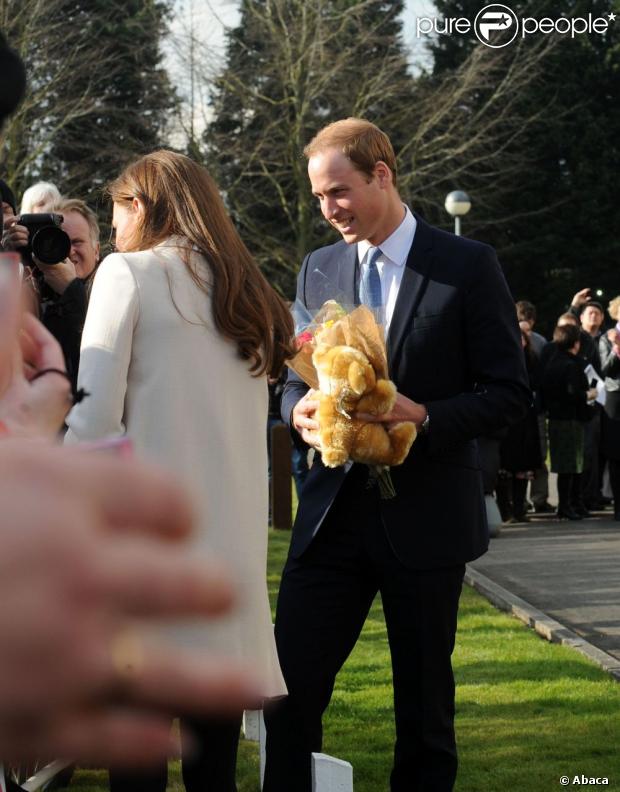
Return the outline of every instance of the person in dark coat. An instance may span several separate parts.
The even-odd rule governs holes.
[[[605,380],[606,400],[602,415],[601,448],[609,463],[610,480],[614,501],[614,516],[616,521],[620,520],[620,296],[612,300],[609,306],[608,312],[616,322],[616,326],[600,337],[599,343],[602,371]]]
[[[574,487],[580,486],[580,492],[576,492],[574,500],[583,504],[582,510],[585,514],[588,510],[595,511],[603,508],[599,471],[600,421],[601,408],[599,404],[594,404],[590,410],[591,416],[585,425],[584,434],[584,468],[579,480],[574,481]],[[580,344],[577,358],[581,360],[584,370],[591,365],[597,374],[601,376],[601,363],[598,347],[598,340],[595,342],[592,336],[581,327],[575,312],[571,310],[561,315],[557,322],[557,326],[564,326],[568,324],[579,328],[579,340]],[[552,341],[544,347],[540,360],[540,372],[544,370],[548,362],[557,352],[556,344]]]
[[[483,554],[488,546],[488,527],[476,437],[490,435],[522,417],[530,398],[514,304],[492,247],[434,228],[403,204],[398,190],[396,157],[388,136],[369,121],[354,118],[337,121],[320,131],[305,149],[311,186],[324,217],[343,240],[308,253],[299,273],[297,299],[312,314],[336,294],[342,305],[384,306],[389,374],[398,391],[392,413],[362,418],[390,424],[408,419],[416,424],[420,434],[403,464],[392,469],[395,497],[384,500],[365,464],[329,469],[321,458],[316,396],[295,373],[289,372],[282,399],[282,417],[293,427],[295,441],[315,448],[318,452],[302,491],[278,598],[274,636],[289,695],[265,707],[266,741],[264,792],[309,792],[312,788],[312,753],[321,751],[323,711],[328,707],[337,673],[353,649],[376,594],[381,593],[393,665],[396,742],[389,788],[394,792],[452,792],[457,772],[457,753],[454,726],[454,679],[451,662],[465,563]]]
[[[528,522],[525,500],[528,483],[534,476],[534,471],[540,469],[543,463],[540,441],[537,411],[533,399],[525,416],[519,421],[508,428],[500,444],[500,470],[496,488],[498,505],[504,522]],[[538,391],[538,364],[531,345],[530,334],[521,321],[521,338],[529,380],[530,388],[534,391]]]
[[[590,510],[599,510],[605,507],[606,500],[602,494],[602,480],[606,459],[601,450],[602,407],[598,403],[593,406],[592,416],[585,426],[584,449],[584,471],[582,477],[582,488],[586,505]],[[602,376],[598,342],[603,334],[604,316],[604,309],[602,304],[594,298],[590,288],[585,288],[574,294],[569,311],[577,320],[581,329],[580,340],[580,355],[593,367],[598,375]]]
[[[596,372],[601,375],[601,366],[598,348],[598,343],[593,340],[591,336],[580,327],[578,319],[573,312],[566,312],[559,317],[557,321],[557,326],[573,325],[579,329],[579,336],[580,346],[578,357],[583,360],[584,368],[589,364],[592,365]],[[539,360],[539,370],[542,372],[548,362],[558,350],[555,344],[552,340],[543,347]]]
[[[559,519],[579,520],[588,514],[581,498],[581,477],[584,467],[584,426],[591,416],[587,401],[596,395],[596,391],[589,391],[582,361],[578,357],[580,346],[579,329],[571,324],[555,327],[553,339],[557,351],[547,363],[542,375],[541,390],[543,401],[549,420],[549,441],[551,457],[551,471],[558,473],[558,488],[559,502],[557,515]]]
[[[541,464],[540,467],[536,468],[530,485],[530,500],[536,513],[552,513],[554,509],[549,502],[549,473],[546,463],[548,448],[547,444],[546,417],[542,408],[539,394],[534,391],[533,395],[535,408],[537,417]],[[529,354],[534,358],[537,370],[539,369],[541,356],[548,343],[546,338],[534,330],[537,319],[536,307],[528,301],[522,300],[516,303],[517,315],[521,329],[527,333],[529,346]],[[529,504],[525,499],[526,510]]]

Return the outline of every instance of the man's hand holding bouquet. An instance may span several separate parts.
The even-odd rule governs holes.
[[[382,326],[377,322],[376,313],[363,305],[348,311],[334,300],[327,300],[312,319],[304,307],[297,303],[294,310],[298,324],[298,353],[288,364],[312,389],[300,404],[296,424],[305,440],[317,440],[313,444],[320,449],[324,465],[334,468],[353,462],[367,464],[379,485],[382,497],[389,498],[395,494],[389,473],[390,466],[402,464],[416,437],[416,424],[408,420],[385,423],[385,416],[392,416],[398,397],[395,385],[388,377],[387,357]]]

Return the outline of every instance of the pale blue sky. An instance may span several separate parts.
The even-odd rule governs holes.
[[[166,65],[181,96],[189,96],[188,43],[187,31],[192,30],[206,50],[208,70],[214,74],[221,68],[225,55],[225,42],[224,31],[226,27],[235,26],[239,19],[239,0],[175,0],[176,15],[171,25],[172,37],[165,48],[166,56]],[[404,42],[411,47],[412,60],[420,60],[424,55],[424,51],[415,40],[415,17],[433,15],[434,11],[432,0],[405,0],[404,23]],[[194,105],[194,131],[198,132],[203,129],[209,118],[208,95],[209,81],[196,86],[197,93]],[[184,122],[186,126],[188,122],[187,116]]]
[[[224,44],[223,33],[224,26],[236,25],[238,17],[239,0],[176,0],[176,4],[179,11],[179,23],[190,16],[190,8],[194,20],[193,29],[199,29],[204,42],[211,47],[219,49]],[[415,20],[416,16],[425,16],[432,15],[434,11],[432,0],[405,0],[404,25],[404,35],[406,43],[412,44],[414,40]],[[173,29],[178,26],[173,25]]]

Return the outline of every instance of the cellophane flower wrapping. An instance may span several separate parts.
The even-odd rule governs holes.
[[[384,307],[372,310],[365,306],[348,306],[335,299],[327,299],[314,313],[298,300],[292,306],[298,352],[287,364],[311,388],[319,391],[319,378],[312,359],[312,355],[318,343],[325,343],[330,346],[342,344],[356,348],[365,354],[372,366],[378,379],[385,379],[389,377],[383,321],[385,313]],[[389,467],[385,465],[369,465],[369,487],[378,484],[382,499],[394,498],[395,493]]]

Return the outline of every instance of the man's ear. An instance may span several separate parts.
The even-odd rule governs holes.
[[[387,164],[383,161],[379,161],[375,164],[374,175],[378,182],[380,187],[385,188],[393,183],[393,178],[391,170]]]

